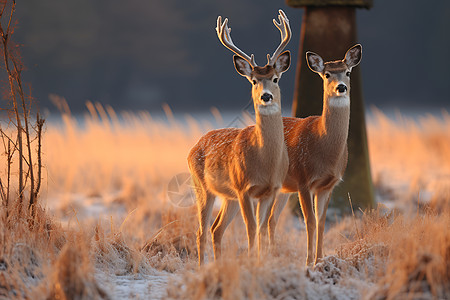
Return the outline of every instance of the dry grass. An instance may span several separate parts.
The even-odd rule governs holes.
[[[29,296],[29,292],[39,285],[41,281],[46,277],[45,269],[49,268],[49,263],[56,258],[66,242],[66,234],[59,224],[48,217],[48,212],[41,209],[36,209],[36,217],[32,223],[17,213],[17,209],[10,210],[10,214],[7,220],[2,207],[0,215],[0,297],[13,298],[21,299]]]
[[[370,291],[367,299],[425,299],[429,298],[444,299],[450,294],[450,268],[449,264],[450,258],[450,217],[447,213],[438,215],[432,212],[413,218],[408,218],[402,215],[394,216],[392,214],[384,215],[378,210],[364,216],[361,231],[363,236],[353,242],[341,245],[337,253],[338,257],[344,259],[357,269],[367,268],[369,279],[376,284]]]
[[[78,233],[74,233],[73,241],[68,242],[62,249],[52,267],[51,273],[49,276],[50,281],[49,291],[46,291],[47,297],[49,299],[107,299],[108,297],[105,291],[99,286],[94,277],[94,270],[89,258],[89,247],[85,244],[87,240],[83,237],[77,237]]]
[[[440,118],[428,116],[416,123],[403,117],[395,121],[376,111],[369,127],[369,142],[372,167],[379,199],[383,200],[384,206],[357,219],[348,217],[331,224],[325,235],[325,252],[329,255],[314,268],[305,268],[305,235],[303,225],[285,209],[277,231],[277,249],[261,261],[247,257],[245,231],[241,219],[237,217],[224,236],[224,256],[221,261],[211,262],[211,244],[208,240],[208,263],[198,269],[195,238],[197,223],[195,207],[180,207],[172,203],[167,195],[167,185],[173,176],[187,171],[186,156],[190,148],[207,127],[190,119],[184,123],[157,121],[147,113],[118,115],[111,109],[91,104],[89,114],[81,121],[71,117],[69,113],[63,115],[63,125],[49,124],[45,132],[43,149],[45,172],[41,201],[47,208],[38,210],[38,217],[33,227],[16,214],[10,217],[11,222],[0,221],[0,298],[96,299],[119,298],[113,278],[127,278],[131,281],[145,280],[146,276],[166,276],[170,279],[166,289],[155,290],[155,282],[149,279],[142,294],[150,297],[180,299],[359,299],[444,299],[449,295],[450,269],[450,119],[447,114]],[[128,294],[123,297],[139,297],[139,294]]]
[[[378,191],[384,199],[395,200],[395,206],[405,212],[411,213],[417,210],[417,204],[430,204],[441,211],[450,209],[450,115],[444,110],[441,117],[429,115],[414,118],[397,115],[395,120],[390,119],[380,111],[374,110],[374,117],[368,128],[369,134],[369,150],[372,163],[372,171],[375,184]]]

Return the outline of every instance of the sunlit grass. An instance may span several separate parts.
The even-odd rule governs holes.
[[[441,116],[426,115],[414,118],[403,116],[399,113],[394,119],[390,119],[380,111],[374,109],[374,115],[368,126],[369,148],[373,178],[378,189],[384,197],[395,201],[397,207],[405,209],[416,209],[416,203],[431,202],[442,207],[449,206],[450,192],[450,115],[444,110]]]

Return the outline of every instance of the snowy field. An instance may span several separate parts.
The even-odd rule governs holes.
[[[195,234],[198,225],[192,195],[183,180],[188,172],[186,158],[190,148],[203,133],[217,126],[248,121],[246,116],[236,119],[231,115],[222,116],[216,111],[203,121],[187,116],[181,120],[166,110],[168,119],[155,118],[144,112],[118,114],[111,109],[92,105],[89,114],[80,119],[64,114],[61,121],[48,123],[44,135],[44,181],[41,193],[41,230],[30,233],[20,229],[20,224],[9,227],[0,223],[3,248],[0,254],[0,298],[75,299],[449,299],[450,290],[450,117],[447,113],[409,117],[397,114],[389,117],[378,111],[370,112],[368,128],[370,160],[379,209],[328,222],[324,242],[325,258],[315,267],[305,268],[306,236],[303,223],[286,206],[277,229],[277,246],[275,252],[260,261],[247,255],[245,228],[241,219],[237,217],[224,235],[224,256],[221,261],[213,262],[211,244],[208,239],[207,263],[198,269],[197,264]]]

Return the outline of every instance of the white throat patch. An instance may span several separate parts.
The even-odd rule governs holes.
[[[275,114],[280,112],[280,108],[278,104],[277,103],[274,103],[266,105],[259,104],[258,107],[259,113],[265,115],[270,115]]]
[[[333,97],[329,99],[329,105],[335,107],[346,107],[350,106],[350,100],[349,96],[343,96],[341,97]]]

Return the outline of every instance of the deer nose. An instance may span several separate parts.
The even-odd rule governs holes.
[[[273,98],[273,96],[272,95],[268,93],[264,93],[261,97],[261,100],[265,101],[263,102],[268,102],[272,100]]]
[[[336,89],[339,93],[343,93],[347,91],[347,86],[343,84],[339,84],[336,88]]]

